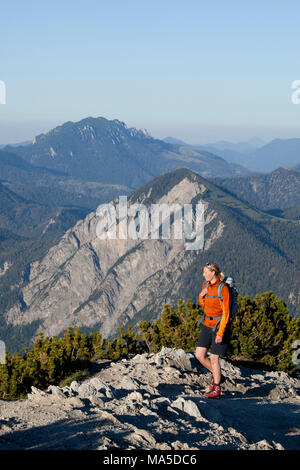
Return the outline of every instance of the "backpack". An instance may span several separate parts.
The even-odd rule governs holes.
[[[229,317],[228,324],[231,324],[233,320],[235,314],[237,310],[237,302],[238,292],[235,286],[234,279],[230,276],[226,276],[220,283],[218,287],[218,296],[206,295],[208,297],[217,297],[219,298],[221,302],[223,302],[222,291],[223,286],[226,284],[229,289],[231,300],[230,313]],[[222,316],[218,316],[220,317],[214,317],[214,319],[217,319],[216,325],[214,326],[213,331],[216,331],[219,324],[221,320]],[[205,314],[200,319],[197,324],[197,328],[202,322],[203,324]],[[206,282],[204,287],[208,287],[208,283]]]

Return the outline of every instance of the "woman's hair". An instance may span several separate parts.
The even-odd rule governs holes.
[[[210,263],[206,263],[204,267],[208,268],[210,270],[215,272],[216,276],[218,276],[222,282],[222,280],[223,280],[225,276],[224,276],[223,272],[221,272],[219,267],[216,263],[212,262]]]

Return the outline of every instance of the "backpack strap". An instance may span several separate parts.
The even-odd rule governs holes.
[[[219,298],[222,303],[223,301],[222,291],[224,284],[225,286],[225,282],[221,281],[219,285],[218,286],[218,295],[210,295],[206,294],[206,297],[215,298]],[[207,287],[207,283],[206,282],[205,287]]]
[[[225,284],[222,280],[218,286],[218,295],[210,295],[206,294],[206,297],[215,298],[219,298],[221,302],[223,302],[222,289]],[[217,317],[211,317],[206,314],[204,314],[206,318],[207,318],[210,320],[217,320],[217,321],[213,329],[214,333],[217,329],[217,327],[221,321],[222,315]],[[206,280],[205,287],[208,287],[208,284]]]
[[[223,301],[222,291],[224,284],[225,286],[225,282],[223,281],[221,281],[218,287],[218,296],[221,301],[222,303]]]

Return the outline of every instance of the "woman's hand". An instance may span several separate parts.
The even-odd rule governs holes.
[[[208,291],[207,287],[206,287],[203,289],[202,290],[200,294],[200,296],[204,297],[207,293]]]
[[[221,343],[222,341],[222,337],[218,335],[216,335],[215,342],[216,343]]]

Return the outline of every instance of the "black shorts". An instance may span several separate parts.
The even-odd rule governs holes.
[[[208,327],[203,324],[201,330],[199,338],[197,343],[197,347],[203,347],[208,349],[211,348],[211,354],[217,354],[215,355],[225,356],[230,342],[230,331],[226,329],[221,343],[216,343],[215,340],[217,332],[213,332],[213,328]]]

